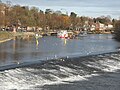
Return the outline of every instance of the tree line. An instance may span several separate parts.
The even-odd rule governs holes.
[[[57,12],[53,12],[51,13],[50,9],[46,9],[46,11],[45,12],[39,9],[40,8],[32,7],[16,5],[12,6],[7,4],[1,3],[0,4],[0,27],[12,26],[16,26],[17,28],[17,26],[28,27],[26,26],[33,27],[41,27],[43,30],[47,27],[45,26],[49,26],[49,28],[53,30],[56,29],[69,29],[73,30],[77,28],[75,27],[83,27],[85,25],[86,21],[87,21],[89,25],[93,25],[91,24],[98,22],[105,24],[111,24],[115,25],[113,24],[117,21],[114,19],[112,19],[112,21],[110,16],[103,16],[95,18],[93,18],[82,16],[77,16],[77,14],[73,12],[72,11],[70,15],[60,13],[60,11],[56,13]]]

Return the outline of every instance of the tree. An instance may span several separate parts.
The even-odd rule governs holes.
[[[111,23],[111,17],[108,15],[107,17],[103,16],[96,18],[96,21],[101,23],[106,24],[106,25]]]
[[[76,18],[77,14],[73,12],[71,12],[70,17],[75,18]]]
[[[76,24],[76,20],[77,14],[73,12],[71,12],[70,17],[72,28],[73,29],[75,29]]]
[[[55,12],[51,9],[46,9],[45,14],[53,14]]]
[[[115,29],[114,27],[115,31],[115,36],[114,36],[117,41],[120,41],[120,20],[116,22],[115,25]]]
[[[115,23],[118,21],[116,19],[112,19],[113,28],[114,26],[115,28]]]
[[[1,2],[0,5],[0,27],[4,25],[4,18],[5,20],[4,14],[5,16],[4,6]]]

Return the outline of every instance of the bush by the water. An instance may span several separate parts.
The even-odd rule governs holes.
[[[116,22],[115,25],[115,37],[114,38],[118,41],[120,41],[120,20]]]

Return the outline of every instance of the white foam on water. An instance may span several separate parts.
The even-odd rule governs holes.
[[[95,76],[93,75],[82,76],[78,75],[72,75],[72,74],[68,77],[64,78],[60,78],[52,74],[50,76],[54,77],[55,79],[55,81],[52,81],[42,78],[41,75],[32,75],[32,72],[30,75],[27,71],[26,74],[24,71],[20,71],[19,74],[17,72],[16,75],[14,75],[15,73],[12,74],[11,72],[17,71],[15,70],[10,70],[6,73],[4,74],[7,75],[6,77],[2,78],[0,85],[1,85],[0,88],[1,90],[4,89],[2,90],[6,89],[4,90],[9,89],[19,89],[17,90],[22,89],[29,89],[34,88],[34,87],[39,85],[40,86],[48,85],[59,84],[69,84],[69,82],[80,81],[87,80],[88,76],[89,77]],[[3,74],[0,74],[1,78],[2,77],[1,75]],[[72,72],[71,70],[70,72]]]
[[[87,74],[83,76],[79,75],[79,73],[77,74],[78,71],[84,73],[84,69],[82,70],[79,66],[73,65],[71,65],[75,67],[80,69],[71,68],[66,66],[65,66],[56,65],[54,66],[59,68],[57,69],[50,69],[44,68],[40,69],[30,68],[21,68],[9,70],[4,71],[0,72],[0,90],[17,89],[17,90],[22,89],[29,89],[33,88],[37,86],[41,86],[41,87],[45,85],[63,84],[71,84],[68,82],[81,81],[87,81],[89,77],[99,76],[99,74],[91,74],[89,75]],[[82,64],[86,65],[86,66],[95,68],[96,70],[97,68],[99,69],[106,72],[115,72],[115,71],[120,69],[120,64],[119,60],[120,60],[118,55],[117,55],[114,54],[109,57],[105,57],[99,56],[102,58],[97,58],[100,60],[88,61],[83,61]],[[64,75],[67,77],[61,77],[58,75]],[[114,58],[116,59],[118,60],[114,60]],[[48,79],[48,77],[50,78],[52,79]]]
[[[119,63],[120,59],[118,55],[116,57],[114,54],[109,57],[105,57],[100,60],[97,60],[93,62],[89,61],[88,62],[84,62],[84,63],[86,66],[95,68],[99,69],[103,71],[109,72],[113,72],[119,70],[120,68],[120,61]],[[115,60],[116,59],[118,60]]]
[[[36,85],[42,86],[46,85],[59,84],[67,84],[69,82],[75,81],[86,80],[86,78],[82,77],[84,76],[69,74],[72,72],[73,72],[75,71],[71,69],[66,67],[59,66],[62,74],[65,73],[63,74],[69,75],[68,77],[64,78],[60,78],[57,76],[56,76],[58,72],[56,71],[58,70],[50,70],[44,69],[44,71],[48,71],[52,73],[53,73],[55,74],[50,74],[48,75],[54,78],[54,80],[50,81],[52,80],[44,79],[42,76],[42,74],[45,75],[42,73],[40,74],[36,74],[36,75],[32,73],[32,71],[37,72],[39,71],[36,68],[35,70],[33,69],[26,68],[25,70],[23,69],[17,69],[5,71],[0,73],[0,77],[3,77],[1,78],[0,79],[0,88],[1,90],[4,89],[2,90],[7,89],[31,89],[33,87],[38,86]]]
[[[117,55],[115,54],[110,56],[114,59],[116,59],[120,61],[120,55]]]

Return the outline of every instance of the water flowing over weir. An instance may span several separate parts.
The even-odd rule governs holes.
[[[72,89],[79,90],[119,90],[120,76],[120,52],[114,52],[116,53],[111,53],[95,55],[88,56],[84,57],[68,58],[63,58],[54,60],[44,61],[40,63],[31,65],[28,65],[24,67],[12,69],[10,70],[1,71],[0,74],[0,90],[13,89],[21,90],[22,89],[38,90],[42,89],[49,90],[74,90]]]
[[[23,38],[19,37],[15,39],[5,43],[1,43],[0,46],[0,90],[6,90],[10,89],[14,90],[25,90],[23,89],[32,90],[74,90],[72,89],[79,90],[119,90],[120,78],[120,53],[119,49],[120,43],[113,40],[112,35],[104,34],[106,35],[99,35],[95,34],[97,35],[89,35],[86,37],[81,37],[80,39],[76,39],[64,40],[59,38],[53,37],[46,37],[40,38],[37,40],[34,38]]]

